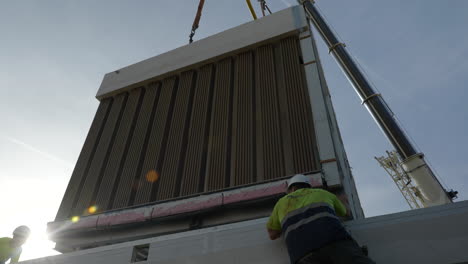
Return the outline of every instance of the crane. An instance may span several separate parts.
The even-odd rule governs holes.
[[[401,159],[396,151],[386,151],[387,156],[374,157],[390,176],[395,183],[397,187],[400,191],[407,202],[411,209],[416,209],[426,207],[424,197],[423,197],[419,188],[414,185],[411,179],[403,168]]]
[[[338,63],[350,81],[356,91],[362,99],[362,103],[368,110],[395,149],[401,159],[401,166],[410,179],[414,182],[419,191],[421,196],[425,202],[422,204],[426,207],[445,204],[452,203],[457,193],[456,191],[447,191],[441,184],[424,158],[424,154],[417,151],[395,118],[389,107],[380,94],[376,92],[345,48],[345,44],[340,42],[323,18],[317,9],[313,0],[298,0],[298,2],[304,6],[307,16],[320,34]]]
[[[307,17],[319,33],[329,49],[329,53],[333,55],[335,59],[362,100],[362,105],[364,105],[395,149],[387,159],[383,157],[377,159],[380,163],[392,177],[412,208],[427,207],[451,203],[458,193],[452,190],[448,191],[441,184],[424,158],[424,154],[416,149],[411,142],[409,138],[395,118],[392,112],[380,93],[377,93],[361,70],[345,48],[347,46],[338,39],[316,7],[314,0],[297,0],[299,4],[304,7]],[[190,43],[200,20],[201,12],[205,0],[200,0],[199,6],[192,29],[190,37]],[[247,5],[251,13],[254,20],[258,18],[253,8],[250,0],[246,0]],[[265,15],[265,9],[272,13],[264,0],[259,0],[263,15]],[[408,188],[404,188],[399,181],[397,175],[404,175],[406,182]],[[393,166],[388,166],[393,162]],[[411,188],[408,187],[411,182]]]

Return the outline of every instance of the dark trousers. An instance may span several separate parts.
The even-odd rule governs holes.
[[[334,242],[323,247],[308,254],[296,263],[301,264],[365,264],[375,264],[375,262],[373,261],[364,254],[362,250],[359,246],[353,239],[347,239]]]

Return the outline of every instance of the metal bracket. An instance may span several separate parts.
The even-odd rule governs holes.
[[[364,99],[361,104],[363,105],[369,100],[374,97],[381,96],[381,95],[380,93],[377,93],[373,94]]]
[[[329,49],[329,55],[336,47],[341,46],[346,47],[346,44],[341,42],[340,42],[333,44]]]
[[[298,39],[301,40],[303,40],[304,39],[312,37],[311,36],[309,33],[308,35],[302,36]]]
[[[314,60],[310,61],[302,64],[305,66],[311,64],[316,63],[316,60]]]
[[[335,158],[331,158],[333,159],[321,160],[320,163],[321,164],[333,162],[337,162],[337,159]]]

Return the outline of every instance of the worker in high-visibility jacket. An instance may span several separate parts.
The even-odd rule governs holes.
[[[365,255],[362,250],[345,229],[337,215],[342,216],[347,215],[347,209],[339,199],[333,194],[324,190],[311,188],[309,178],[301,174],[297,174],[288,181],[287,195],[280,199],[275,206],[267,224],[267,228],[270,239],[274,240],[283,235],[287,247],[291,263],[297,263],[301,264],[312,263],[375,263]]]
[[[10,263],[18,263],[22,250],[22,246],[26,241],[30,234],[30,229],[26,226],[19,226],[14,230],[13,234],[13,238],[6,237],[0,238],[0,264],[3,264],[10,260]]]

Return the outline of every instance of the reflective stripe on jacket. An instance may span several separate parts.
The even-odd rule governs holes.
[[[347,239],[349,235],[336,215],[334,209],[330,207],[327,203],[316,203],[291,212],[283,219],[282,226],[282,231],[288,250],[291,262],[291,263],[295,263],[303,257],[312,251],[320,248],[332,242],[340,240]]]
[[[297,261],[308,253],[334,241],[344,239],[349,236],[336,214],[343,216],[346,214],[346,208],[335,195],[327,191],[320,189],[304,188],[291,193],[280,199],[275,206],[273,211],[267,224],[267,228],[275,230],[281,231],[286,243],[292,264]]]

